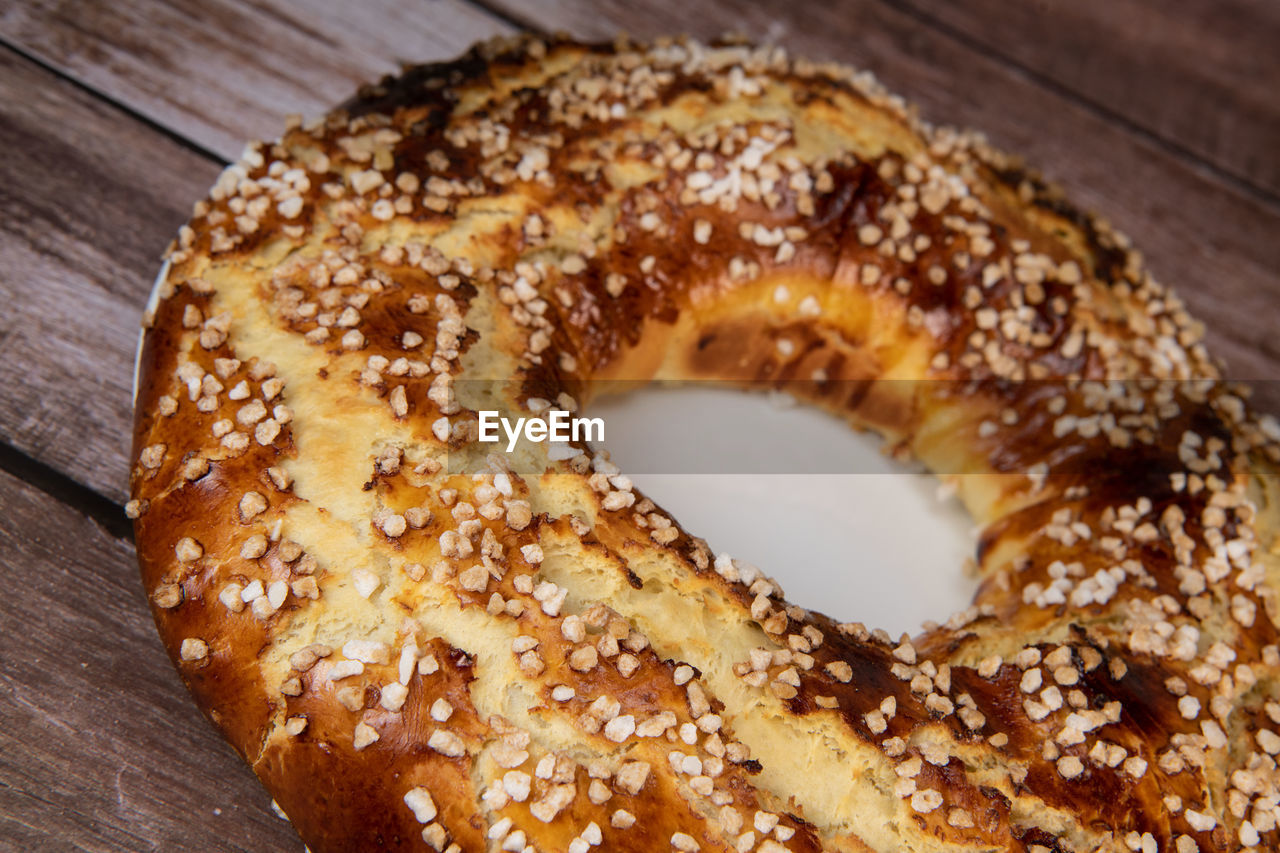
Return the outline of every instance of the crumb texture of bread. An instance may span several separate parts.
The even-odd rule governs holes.
[[[291,121],[279,141],[251,144],[181,228],[142,353],[130,501],[141,569],[161,637],[194,698],[266,785],[312,851],[793,851],[1127,851],[1185,853],[1280,848],[1280,660],[1275,589],[1280,570],[1280,428],[1250,408],[1247,389],[1223,380],[1180,300],[1151,277],[1129,240],[972,132],[929,126],[867,74],[790,57],[777,48],[683,40],[593,45],[533,38],[487,42],[455,62],[407,68],[315,122]],[[869,431],[953,484],[978,527],[979,590],[970,609],[903,638],[790,605],[776,580],[712,547],[640,492],[603,451],[583,443],[521,443],[512,454],[478,440],[478,412],[580,412],[596,394],[655,378],[783,390]],[[822,560],[831,584],[855,584],[875,570],[854,554],[818,556],[796,541],[795,560]]]

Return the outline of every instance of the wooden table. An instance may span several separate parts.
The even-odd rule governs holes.
[[[363,0],[173,0],[0,0],[0,508],[0,847],[6,850],[299,850],[298,838],[271,810],[265,793],[194,708],[162,652],[138,586],[130,530],[121,510],[126,494],[131,372],[140,314],[163,248],[187,212],[246,138],[275,135],[286,113],[316,114],[400,62],[449,57],[479,38],[519,30],[569,30],[586,37],[687,31],[706,38],[732,29],[816,58],[837,59],[872,69],[933,119],[982,127],[1000,145],[1018,151],[1129,232],[1146,251],[1152,268],[1206,321],[1210,341],[1236,378],[1275,380],[1280,374],[1280,5],[1264,0],[1086,0],[1004,3],[993,0],[828,0],[822,3],[739,0]],[[1260,385],[1263,406],[1280,412],[1280,382]]]

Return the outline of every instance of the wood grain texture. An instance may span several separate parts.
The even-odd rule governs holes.
[[[1275,93],[1280,81],[1280,4],[1263,0],[1180,0],[1176,3],[1155,3],[1148,0],[1074,0],[1070,2],[1009,3],[998,0],[892,0],[895,4],[960,33],[991,51],[1107,110],[1274,196],[1280,193],[1280,102]]]
[[[142,311],[166,244],[220,170],[220,164],[194,153],[106,103],[8,51],[0,50],[0,199],[0,255],[5,261],[0,293],[0,439],[119,503],[126,499],[130,431],[132,366]]]
[[[926,119],[983,129],[999,146],[1017,153],[1066,187],[1075,202],[1106,215],[1142,247],[1157,278],[1175,288],[1208,327],[1211,351],[1227,361],[1232,377],[1257,381],[1259,399],[1267,409],[1280,412],[1280,343],[1273,332],[1280,293],[1280,208],[1234,188],[1188,159],[1113,124],[1094,110],[1043,87],[988,54],[926,26],[881,0],[851,0],[838,4],[799,4],[777,0],[718,0],[677,6],[665,0],[495,0],[494,5],[531,26],[550,30],[569,21],[580,36],[608,39],[621,29],[645,38],[682,30],[707,39],[731,29],[761,41],[780,43],[801,56],[840,61],[874,71],[891,89],[915,101]]]
[[[317,115],[352,94],[359,84],[395,70],[401,62],[453,57],[476,40],[510,29],[495,18],[461,0],[425,0],[415,3],[379,0],[355,3],[273,0],[122,0],[118,2],[62,2],[58,0],[0,0],[0,37],[225,159],[238,157],[246,139],[278,136],[286,113]]]
[[[296,851],[302,848],[290,826],[271,812],[267,795],[247,768],[198,712],[161,647],[141,591],[132,547],[22,482],[0,472],[0,569],[12,592],[0,598],[0,849],[17,851],[80,850],[95,853],[138,853],[142,851]]]

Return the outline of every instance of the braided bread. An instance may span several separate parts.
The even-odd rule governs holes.
[[[972,133],[926,125],[868,75],[738,43],[580,44],[529,39],[481,44],[457,62],[409,68],[310,126],[294,120],[278,142],[251,145],[181,229],[144,342],[130,502],[141,568],[162,638],[193,696],[262,780],[312,850],[480,851],[1214,851],[1279,846],[1280,658],[1276,641],[1280,430],[1248,408],[1248,390],[1222,381],[1182,303],[1152,279],[1125,238]],[[656,378],[778,388],[834,413],[950,480],[978,525],[979,590],[972,608],[907,639],[790,605],[775,580],[709,547],[641,493],[603,452],[580,441],[502,446],[479,441],[478,413],[575,412],[615,382]],[[860,582],[832,558],[831,583]]]

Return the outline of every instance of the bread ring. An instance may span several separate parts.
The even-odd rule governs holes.
[[[251,145],[182,228],[142,354],[132,487],[139,560],[162,638],[195,698],[266,785],[311,850],[610,851],[1209,851],[1278,847],[1280,704],[1276,609],[1279,430],[1247,407],[1247,390],[1222,382],[1181,302],[1150,278],[1126,239],[971,133],[925,125],[867,75],[741,44],[598,45],[524,40],[485,43],[454,63],[408,68],[314,125],[291,124],[280,142]],[[477,440],[477,412],[574,410],[610,381],[659,377],[781,387],[868,429],[953,481],[978,525],[981,584],[973,608],[908,640],[789,605],[778,584],[693,537],[590,446],[525,442],[512,454]]]

